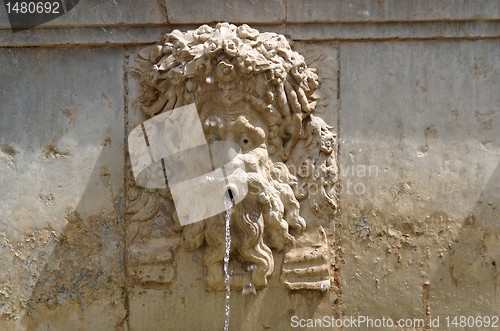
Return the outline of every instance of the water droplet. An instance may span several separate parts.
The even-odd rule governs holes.
[[[207,76],[205,80],[207,84],[211,84],[214,83],[214,78],[211,76]]]
[[[242,290],[242,294],[245,295],[252,294],[257,295],[255,286],[251,283],[250,283],[246,285],[245,285]]]
[[[330,284],[328,283],[322,283],[320,286],[321,291],[324,292],[328,292],[330,289]]]
[[[247,272],[253,271],[253,270],[257,269],[257,266],[254,264],[250,264],[252,265],[247,266],[246,271],[247,269]]]

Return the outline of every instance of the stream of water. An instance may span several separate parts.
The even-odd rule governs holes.
[[[225,300],[225,314],[224,331],[229,331],[230,311],[230,298],[231,290],[230,285],[229,262],[230,249],[231,245],[230,227],[230,223],[231,217],[233,210],[233,203],[232,199],[226,199],[225,202],[226,211],[225,220],[225,247],[224,264],[225,286],[226,291]]]

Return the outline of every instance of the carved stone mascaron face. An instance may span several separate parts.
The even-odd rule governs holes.
[[[334,222],[338,204],[337,190],[338,172],[336,157],[336,137],[331,129],[315,112],[319,80],[315,70],[307,66],[303,57],[292,49],[285,36],[268,32],[262,33],[245,25],[237,26],[222,22],[214,27],[206,25],[186,32],[176,30],[166,35],[160,42],[141,51],[136,59],[141,88],[140,110],[146,115],[153,116],[195,103],[210,152],[210,161],[200,157],[200,164],[191,163],[178,167],[178,171],[207,168],[209,161],[213,171],[229,163],[229,170],[244,163],[244,172],[234,172],[234,176],[248,184],[248,194],[235,206],[231,219],[231,255],[229,269],[235,273],[231,280],[231,289],[241,289],[247,286],[265,288],[274,272],[287,289],[327,291],[333,283],[332,255],[328,237],[333,238],[328,225]],[[127,273],[130,279],[145,286],[181,286],[185,275],[177,275],[178,264],[189,264],[181,251],[204,250],[204,274],[208,290],[225,290],[223,266],[225,249],[224,214],[216,215],[206,220],[181,227],[176,223],[176,210],[169,191],[145,189],[132,184],[128,187],[127,212],[129,216]],[[229,159],[230,147],[239,154]],[[199,208],[194,200],[192,208]]]

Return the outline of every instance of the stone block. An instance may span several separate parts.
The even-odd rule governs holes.
[[[22,320],[20,324],[30,330],[47,328],[66,329],[72,315],[94,325],[117,325],[123,320],[125,313],[122,290],[124,284],[121,222],[124,168],[123,146],[124,134],[122,50],[118,48],[44,49],[0,49],[0,185],[2,193],[0,204],[1,269],[0,276],[0,287],[7,295],[1,296],[3,318]]]
[[[8,29],[0,29],[0,44],[5,47],[54,46],[115,46],[144,45],[154,43],[161,39],[164,34],[172,32],[176,27],[185,30],[192,29],[196,29],[199,25],[183,25],[182,27],[178,26],[155,26],[137,27],[133,26],[123,27],[90,27],[66,28],[38,28],[25,30],[13,33]],[[266,26],[253,25],[253,27],[264,31],[280,33],[285,33],[284,25]]]
[[[174,24],[191,23],[204,23],[224,21],[232,23],[275,23],[284,22],[286,17],[285,12],[286,8],[284,0],[259,0],[255,1],[245,0],[236,2],[215,0],[201,1],[197,0],[181,1],[166,0],[166,4],[169,22]]]
[[[416,1],[386,0],[375,1],[365,0],[344,1],[340,0],[325,0],[321,1],[311,0],[288,0],[287,5],[287,21],[291,23],[300,22],[360,22],[377,21],[381,22],[396,21],[432,21],[455,20],[487,20],[500,18],[500,6],[496,0],[485,0],[473,1],[461,0],[457,1],[451,0],[440,1],[439,4],[431,0]]]
[[[291,24],[287,26],[287,33],[293,40],[314,40],[319,41],[324,40],[329,41],[333,40],[340,41],[391,40],[420,39],[424,40],[441,39],[475,39],[498,38],[500,35],[500,23],[497,21],[476,21],[470,22],[454,21],[452,22],[391,22],[373,23],[369,22],[361,23],[315,23]]]
[[[38,28],[25,30],[13,33],[9,30],[5,30],[0,29],[0,44],[5,47],[12,46],[16,47],[31,46],[83,46],[81,45],[92,46],[100,45],[109,46],[113,46],[132,45],[137,44],[141,45],[154,42],[160,38],[163,34],[172,30],[161,27],[146,27],[142,28],[134,27],[111,27],[107,28],[95,27],[83,27],[74,29],[60,28]]]
[[[131,330],[149,330],[153,331],[180,330],[196,330],[200,329],[211,330],[223,329],[225,316],[225,291],[207,291],[204,283],[202,255],[180,250],[179,259],[177,280],[169,288],[152,288],[148,289],[137,287],[129,288],[129,299],[130,311],[129,326]],[[329,296],[317,291],[311,291],[307,293],[300,291],[291,292],[280,285],[279,275],[272,275],[268,288],[252,293],[246,294],[242,291],[231,291],[230,304],[230,316],[229,329],[249,331],[259,329],[267,329],[286,330],[291,329],[292,317],[303,319],[315,318],[317,310],[310,307],[328,307],[326,315],[332,315],[331,302],[328,302]]]
[[[172,226],[166,203],[148,218],[142,218],[140,225],[135,216],[135,206],[131,202],[130,217],[135,219],[129,226],[131,242],[129,248],[129,267],[139,250],[148,255],[154,248],[171,246],[173,259],[169,256],[164,263],[151,263],[149,258],[130,273],[129,302],[130,312],[129,325],[132,330],[170,330],[221,329],[224,323],[225,293],[218,283],[213,283],[214,275],[206,266],[213,268],[213,262],[206,262],[214,248],[210,233],[207,229],[204,235],[208,240],[201,250],[192,247],[190,228],[182,228],[183,235],[163,230]],[[229,268],[231,274],[230,329],[241,330],[269,329],[286,330],[293,326],[291,320],[293,316],[303,319],[316,317],[320,314],[334,314],[336,294],[335,286],[330,287],[330,275],[327,268],[331,266],[332,260],[326,252],[327,247],[325,231],[318,231],[323,236],[308,235],[309,241],[299,239],[294,250],[286,248],[284,253],[278,252],[274,253],[272,263],[274,271],[269,277],[269,284],[259,285],[256,273],[257,264],[240,265],[245,257],[234,257],[243,252],[249,256],[253,247],[239,244],[238,223],[233,222],[232,247],[246,247],[240,249],[236,248],[231,256]],[[339,45],[334,43],[313,44],[297,43],[294,49],[303,55],[308,66],[317,68],[320,82],[316,110],[330,125],[337,126],[338,49]],[[129,69],[128,89],[129,102],[128,131],[145,119],[139,108],[147,109],[145,102],[140,100],[140,89],[145,87],[146,77],[143,72],[141,82]],[[139,50],[130,48],[128,61],[130,68],[137,64],[132,56]],[[287,286],[296,289],[313,288],[317,291],[290,291],[283,286],[284,278]],[[308,226],[312,228],[319,223],[316,217],[308,217]],[[232,114],[232,108],[217,108],[220,113]],[[203,208],[203,199],[195,200],[196,206]],[[205,220],[208,228],[219,220]],[[248,85],[260,84],[249,79],[247,72]],[[266,253],[262,248],[261,259],[266,261]],[[230,92],[238,94],[238,88],[231,88]],[[215,93],[210,96],[214,103],[217,99]],[[329,227],[329,219],[325,219],[324,227]],[[155,230],[159,223],[163,222],[162,229]],[[150,59],[143,51],[142,59]],[[319,130],[326,136],[324,126]],[[234,139],[233,132],[226,135]],[[160,239],[152,238],[152,236],[164,236]],[[327,166],[318,162],[317,167]],[[203,79],[197,82],[203,87]],[[163,84],[158,79],[154,84]],[[132,187],[128,192],[138,190]],[[161,245],[159,241],[167,236]],[[330,153],[326,147],[324,153]],[[263,212],[257,209],[257,215]],[[240,115],[245,115],[245,110]]]
[[[497,308],[494,290],[499,285],[495,269],[500,257],[497,239],[500,233],[498,222],[500,140],[499,89],[500,73],[498,41],[422,42],[360,43],[341,43],[341,65],[340,161],[342,185],[341,200],[342,221],[341,234],[343,246],[342,289],[345,314],[405,318],[453,315],[493,314]]]
[[[320,80],[320,85],[317,92],[318,98],[318,102],[316,106],[315,114],[324,119],[326,123],[334,128],[333,131],[337,133],[338,109],[338,75],[339,71],[338,62],[338,53],[339,44],[331,42],[319,43],[297,42],[294,45],[294,49],[305,58],[307,65],[316,69]]]

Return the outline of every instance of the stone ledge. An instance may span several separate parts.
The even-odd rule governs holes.
[[[318,23],[279,25],[251,25],[261,31],[270,31],[288,35],[291,39],[299,41],[357,41],[402,39],[407,40],[450,39],[487,39],[500,38],[500,22],[442,22],[398,23],[357,23],[341,24]],[[199,25],[191,25],[177,24],[174,25],[112,27],[39,28],[13,33],[8,29],[0,29],[0,43],[1,47],[48,46],[101,46],[140,45],[154,43],[161,39],[162,35],[176,29],[184,30],[194,29]]]
[[[82,46],[86,45],[93,46],[103,46],[112,45],[116,46],[123,45],[137,45],[153,43],[159,41],[163,33],[170,31],[172,29],[163,27],[148,26],[149,27],[86,27],[64,28],[42,28],[26,30],[14,33],[9,30],[0,30],[0,45],[5,47],[46,46]]]
[[[354,23],[344,24],[340,23],[336,24],[323,23],[293,24],[287,26],[287,33],[293,40],[325,40],[348,41],[381,40],[404,39],[426,40],[431,39],[477,39],[500,38],[500,22],[446,22],[394,23]]]
[[[157,26],[127,27],[85,27],[63,28],[40,28],[21,31],[13,34],[9,29],[0,30],[0,47],[15,47],[38,46],[49,47],[80,46],[106,46],[141,45],[155,43],[159,41],[163,35],[170,32],[175,29],[185,30],[192,29],[196,29],[199,25],[161,25]],[[284,34],[285,30],[283,26],[267,26],[251,25],[262,31],[272,31]]]

